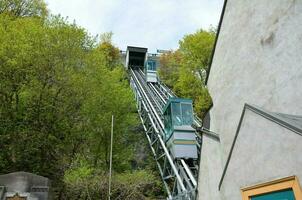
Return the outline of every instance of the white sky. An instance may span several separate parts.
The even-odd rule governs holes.
[[[176,49],[178,46],[178,41],[186,34],[193,33],[199,28],[208,29],[211,25],[217,27],[224,0],[46,0],[49,9],[52,14],[60,14],[64,17],[68,16],[69,22],[75,20],[77,24],[88,30],[88,32],[94,35],[112,31],[114,33],[112,42],[124,51],[128,45],[147,47],[149,51],[154,52],[158,49]]]

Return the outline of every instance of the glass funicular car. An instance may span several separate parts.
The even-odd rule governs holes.
[[[192,127],[193,121],[193,115],[192,100],[188,99],[176,98],[170,98],[163,110],[164,115],[165,135],[165,140],[170,151],[175,159],[182,159],[180,158],[189,159],[197,159],[197,143],[195,135],[195,131]]]
[[[158,81],[157,74],[158,61],[156,60],[157,58],[153,56],[149,56],[146,63],[145,70],[146,82],[151,82],[156,83]]]

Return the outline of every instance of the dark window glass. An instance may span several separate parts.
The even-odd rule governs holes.
[[[147,70],[157,71],[156,70],[156,62],[154,61],[148,61],[147,66]]]
[[[278,191],[266,194],[259,195],[252,197],[251,196],[251,200],[295,200],[294,194],[292,190],[293,189],[287,189],[289,190]]]

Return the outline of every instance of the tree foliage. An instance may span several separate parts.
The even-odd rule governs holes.
[[[48,12],[46,7],[46,3],[42,0],[1,0],[0,3],[0,14],[4,13],[12,15],[18,17],[27,17],[38,16],[43,17],[41,16],[46,16]]]
[[[111,121],[111,116],[114,115],[114,137],[113,160],[114,182],[113,188],[114,194],[122,199],[141,199],[153,197],[148,191],[162,191],[157,182],[158,177],[149,171],[153,168],[145,165],[142,172],[139,166],[133,167],[133,162],[136,158],[136,145],[139,141],[141,132],[138,128],[139,123],[133,98],[127,79],[126,73],[121,65],[119,51],[109,40],[98,42],[96,38],[90,36],[86,31],[75,24],[71,24],[58,16],[39,17],[44,9],[45,3],[39,0],[1,1],[0,10],[0,146],[0,174],[18,171],[25,171],[35,173],[49,178],[53,181],[55,199],[103,199],[107,198],[106,184],[109,160],[109,148]],[[121,195],[121,187],[126,188],[127,182],[124,178],[129,174],[130,180],[139,180],[138,185],[133,181],[127,193]]]
[[[179,48],[180,50],[183,54],[184,59],[183,60],[183,64],[190,68],[192,70],[199,73],[200,78],[203,79],[205,74],[201,72],[206,70],[208,66],[213,46],[215,38],[215,31],[211,29],[209,31],[199,30],[196,33],[187,35],[181,40],[179,42]]]
[[[211,29],[212,30],[207,31],[203,30],[199,30],[195,33],[184,36],[182,40],[179,41],[179,49],[161,55],[160,60],[160,68],[159,73],[161,80],[169,86],[179,96],[193,99],[194,105],[194,110],[202,119],[212,103],[211,98],[204,84],[205,79],[209,61],[215,38],[215,31]]]

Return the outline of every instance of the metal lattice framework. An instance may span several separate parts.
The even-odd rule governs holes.
[[[194,161],[190,161],[182,159],[174,160],[169,151],[163,139],[164,131],[162,108],[166,103],[169,97],[175,96],[166,86],[160,83],[147,83],[144,78],[144,74],[140,69],[136,70],[130,69],[130,73],[131,79],[130,84],[135,94],[138,112],[147,138],[154,157],[156,162],[168,196],[168,199],[195,199],[197,191],[197,184],[196,180],[198,175],[198,165],[199,159]],[[200,122],[195,118],[194,122],[195,126],[200,127]],[[196,134],[196,139],[200,142],[201,140],[200,136]],[[198,145],[200,151],[200,143]]]

